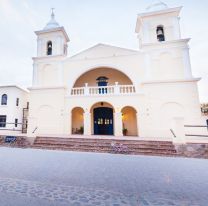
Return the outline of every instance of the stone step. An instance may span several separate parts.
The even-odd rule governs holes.
[[[113,146],[109,143],[101,143],[97,142],[92,144],[90,143],[82,143],[72,142],[68,143],[62,142],[53,142],[46,141],[42,142],[36,142],[35,145],[40,145],[49,146],[47,145],[56,146],[62,146],[75,147],[73,146],[80,147],[88,147],[86,146],[93,147],[111,147]],[[174,145],[160,145],[136,144],[122,144],[122,145],[127,147],[130,148],[138,149],[142,148],[159,149],[175,149]]]
[[[62,138],[58,139],[60,138],[53,139],[55,138],[37,138],[35,141],[35,143],[39,143],[50,142],[60,142],[66,143],[73,142],[81,143],[85,142],[89,143],[97,143],[99,141],[101,143],[111,143],[113,142],[125,144],[142,144],[163,145],[172,145],[172,142],[158,141],[153,141],[135,140],[124,140],[100,139],[80,139],[76,138],[72,139]]]
[[[135,149],[121,150],[117,151],[119,150],[114,150],[110,148],[91,148],[87,147],[83,148],[77,147],[79,148],[74,147],[70,148],[66,147],[49,147],[51,146],[47,147],[35,146],[33,148],[51,149],[54,149],[59,150],[57,149],[63,150],[61,149],[66,150],[70,150],[68,151],[72,150],[72,151],[74,150],[83,151],[81,150],[86,151],[84,150],[91,151],[99,151],[97,152],[101,151],[110,152],[114,151],[127,153],[132,153],[143,152],[160,153],[168,153],[173,154],[177,152],[174,150],[160,150],[144,149]]]
[[[131,136],[129,140],[128,137],[125,138],[126,139],[119,139],[119,138],[117,139],[116,137],[110,138],[110,135],[109,138],[104,137],[100,136],[89,136],[91,137],[86,136],[82,137],[83,136],[76,137],[72,136],[68,137],[45,137],[37,136],[36,139],[42,139],[59,140],[80,140],[84,141],[93,140],[104,140],[109,141],[107,140],[112,141],[112,140],[119,141],[133,141],[137,142],[138,140],[146,142],[154,142],[158,143],[156,142],[172,143],[172,141],[158,140],[160,141],[156,140],[141,140],[138,136],[138,139],[131,139]]]
[[[97,150],[101,149],[106,150],[110,150],[114,149],[110,146],[91,145],[82,145],[84,146],[76,145],[57,145],[49,144],[47,145],[35,144],[34,147],[37,146],[37,147],[48,148],[60,148],[71,149],[75,148],[80,149],[90,149],[88,150],[92,149],[93,151],[93,149]],[[123,148],[129,151],[145,150],[156,151],[175,151],[175,149],[173,148],[154,148],[144,147],[136,148],[128,147]]]
[[[72,148],[69,150],[68,148],[60,147],[49,147],[45,148],[36,146],[33,146],[34,149],[40,149],[57,150],[72,151],[89,152],[93,152],[104,153],[108,153],[125,154],[134,154],[152,155],[160,155],[171,156],[175,156],[177,155],[175,151],[154,151],[154,152],[151,150],[143,150],[137,151],[139,150],[133,151],[123,152],[119,152],[108,149],[109,150],[103,149],[91,149],[83,148],[85,149],[76,148]]]
[[[42,149],[57,150],[80,151],[87,152],[99,152],[129,154],[139,154],[156,155],[175,156],[176,152],[175,148],[172,142],[168,141],[157,141],[135,140],[108,139],[100,138],[81,138],[83,137],[77,138],[71,138],[41,137],[37,137],[33,144],[32,148]],[[116,147],[112,147],[112,143],[114,143]],[[122,144],[123,148],[119,146]]]

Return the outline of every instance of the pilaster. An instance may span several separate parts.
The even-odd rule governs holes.
[[[86,111],[85,111],[83,115],[84,117],[84,135],[91,135],[91,113]]]
[[[122,114],[119,110],[119,112],[115,112],[114,115],[114,135],[117,136],[123,136],[123,132],[122,129],[123,131],[122,120]]]

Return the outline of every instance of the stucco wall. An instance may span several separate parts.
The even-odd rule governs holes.
[[[4,133],[13,130],[21,130],[15,132],[20,133],[22,128],[22,125],[20,124],[17,125],[17,127],[15,127],[15,119],[18,119],[18,123],[22,123],[23,113],[23,108],[25,108],[27,107],[28,97],[28,92],[27,92],[16,87],[12,87],[8,86],[6,87],[0,87],[0,101],[3,94],[7,94],[7,105],[1,105],[0,103],[0,115],[6,115],[7,117],[6,121],[9,123],[13,123],[11,124],[6,124],[6,127],[4,128],[0,128],[1,129],[9,129],[8,131],[0,130],[1,133]],[[19,98],[19,106],[16,106],[16,99]]]
[[[31,89],[30,92],[30,101],[29,120],[28,135],[31,135],[32,133],[35,129],[37,126],[36,133],[37,134],[42,134],[42,133],[46,134],[51,133],[49,134],[63,133],[64,123],[63,125],[64,113],[64,98],[65,92],[64,88],[58,88],[50,89],[44,88],[46,89]]]

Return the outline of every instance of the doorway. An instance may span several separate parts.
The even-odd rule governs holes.
[[[94,134],[97,135],[113,135],[113,110],[112,108],[104,107],[98,107],[93,110],[94,112]]]

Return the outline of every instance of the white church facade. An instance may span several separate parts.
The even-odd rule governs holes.
[[[75,134],[94,135],[101,135],[155,137],[171,137],[173,132],[179,135],[184,135],[183,125],[189,125],[204,124],[201,114],[197,86],[197,82],[201,79],[192,77],[189,53],[188,39],[181,38],[179,19],[181,7],[169,8],[163,3],[159,5],[153,5],[147,12],[138,15],[136,27],[140,47],[138,51],[101,44],[97,45],[71,57],[67,57],[67,45],[69,38],[64,28],[59,26],[52,13],[51,19],[44,29],[36,32],[37,38],[37,57],[34,57],[33,84],[30,89],[30,103],[28,135],[40,134],[67,135]]]
[[[184,125],[193,125],[206,124],[201,115],[197,84],[200,79],[192,76],[189,52],[189,39],[181,38],[179,18],[181,7],[169,8],[164,3],[159,3],[148,8],[146,12],[138,15],[136,25],[136,31],[139,43],[138,51],[103,44],[99,44],[71,57],[67,57],[67,51],[69,38],[64,28],[55,21],[54,13],[52,12],[51,19],[44,29],[36,32],[37,38],[37,56],[33,58],[33,83],[29,90],[29,102],[30,102],[27,133],[28,137],[34,137],[40,135],[56,135],[56,136],[77,134],[90,135],[112,135],[116,137],[126,136],[143,137],[158,137],[171,138],[175,136],[185,136]]]

